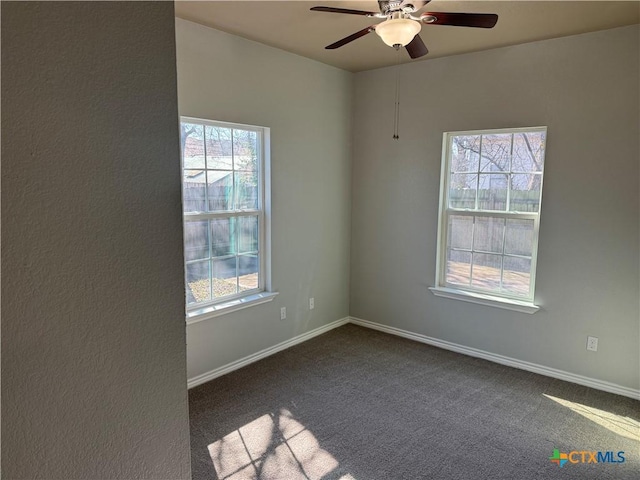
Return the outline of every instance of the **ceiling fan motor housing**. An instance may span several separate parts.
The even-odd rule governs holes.
[[[415,2],[404,0],[378,0],[379,7],[381,12],[385,15],[389,15],[395,12],[413,13],[419,9],[427,3],[429,3],[424,1]],[[414,3],[421,4],[418,6],[414,5]]]

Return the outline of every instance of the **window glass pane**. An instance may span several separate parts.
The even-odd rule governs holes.
[[[181,123],[181,142],[183,165],[183,169],[201,169],[205,168],[205,158],[203,132],[203,126],[189,123]]]
[[[185,242],[185,260],[188,261],[209,258],[209,235],[208,237],[209,228],[208,221],[198,221],[196,222],[185,222],[184,228]]]
[[[505,244],[505,254],[511,254],[528,256],[532,255],[533,246],[534,220],[525,220],[507,219],[506,223]]]
[[[511,169],[514,172],[541,172],[543,167],[545,142],[545,132],[528,132],[524,133],[518,133],[514,135],[512,166]]]
[[[225,259],[212,259],[213,295],[217,298],[237,293],[237,280],[236,257],[232,257]]]
[[[511,133],[507,134],[490,134],[482,136],[482,155],[480,159],[480,172],[508,172],[509,168],[511,152]]]
[[[258,151],[257,134],[258,132],[234,129],[233,133],[234,151],[234,168],[237,170],[242,170],[257,171],[257,155]]]
[[[206,146],[207,168],[211,169],[228,170],[232,169],[232,136],[230,128],[226,128],[214,126],[206,126]]]
[[[221,257],[231,255],[235,255],[236,251],[236,235],[235,230],[236,218],[212,219],[211,222],[212,255],[212,257]]]
[[[531,260],[522,258],[504,256],[504,263],[503,286],[503,291],[513,294],[527,296],[529,293],[530,282]]]
[[[239,292],[258,290],[262,281],[260,267],[262,251],[260,226],[262,205],[260,199],[270,192],[264,191],[262,129],[236,128],[229,124],[212,125],[205,121],[180,122],[184,224],[184,250],[187,303],[189,307],[202,308],[200,304],[215,303]],[[195,213],[221,213],[216,215],[186,215]],[[238,210],[242,211],[242,215],[236,215]]]
[[[259,225],[257,216],[253,217],[240,217],[237,219],[238,225],[239,249],[239,253],[250,253],[258,251],[258,225]]]
[[[451,154],[451,172],[478,172],[479,164],[480,135],[475,135],[471,136],[458,136],[452,137]]]
[[[187,286],[186,291],[188,304],[193,304],[208,301],[211,299],[209,266],[209,260],[186,264],[186,282]]]
[[[539,174],[531,174],[512,174],[511,179],[510,206],[510,211],[529,212],[539,212],[540,192],[542,176]]]
[[[506,211],[508,181],[507,180],[508,176],[504,174],[480,174],[479,182],[478,205],[478,209],[485,210]]]
[[[471,272],[471,253],[462,251],[448,250],[446,270],[446,282],[448,283],[467,286],[470,284]]]
[[[199,212],[206,211],[206,194],[205,190],[206,186],[206,176],[204,170],[184,170],[183,181],[183,206],[184,212]]]
[[[540,211],[542,176],[545,158],[546,131],[490,130],[476,134],[448,134],[446,170],[441,173],[448,176],[447,202],[439,213],[446,216],[446,244],[441,245],[438,255],[445,264],[437,279],[439,285],[459,285],[461,290],[479,290],[508,297],[516,296],[529,299],[533,289],[529,282],[536,269],[532,259],[537,238],[536,219],[523,219],[521,213],[536,213]],[[471,211],[457,213],[457,209]]]
[[[239,290],[240,292],[248,290],[257,289],[258,285],[259,258],[257,254],[250,254],[248,255],[241,255],[238,257],[239,279]]]
[[[475,217],[475,225],[473,250],[476,251],[502,253],[503,238],[505,221],[504,219],[488,217]]]
[[[500,291],[501,265],[502,258],[500,255],[476,253],[473,253],[473,257],[472,286],[483,289],[493,291]]]
[[[238,172],[235,174],[236,184],[236,209],[241,210],[258,210],[258,176],[257,172]]]
[[[477,174],[452,174],[451,178],[449,196],[449,205],[451,208],[470,209],[475,209],[475,202],[477,183]]]
[[[209,211],[226,211],[232,209],[233,181],[233,175],[231,171],[210,171],[205,172],[207,173],[207,182],[209,205]]]
[[[455,248],[460,248],[470,250],[472,249],[473,221],[473,217],[465,216],[451,216],[449,219],[449,223],[448,246]]]

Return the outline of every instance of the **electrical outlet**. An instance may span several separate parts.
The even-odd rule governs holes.
[[[282,320],[286,319],[286,307],[281,307],[280,312],[280,319]]]
[[[309,299],[309,309],[312,310],[314,309],[314,298],[312,297],[310,298]]]
[[[598,338],[589,336],[587,340],[587,342],[586,349],[592,351],[597,351],[598,347]]]

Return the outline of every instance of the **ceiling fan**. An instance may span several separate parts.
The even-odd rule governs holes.
[[[418,34],[424,24],[459,26],[481,28],[493,28],[497,22],[498,18],[497,14],[469,13],[423,12],[419,16],[413,15],[423,8],[431,0],[378,0],[380,12],[373,12],[321,6],[311,7],[312,11],[358,15],[386,20],[381,23],[369,26],[355,33],[325,47],[327,49],[335,49],[343,46],[374,31],[380,36],[384,43],[396,49],[405,47],[410,57],[415,59],[428,54],[428,49]]]

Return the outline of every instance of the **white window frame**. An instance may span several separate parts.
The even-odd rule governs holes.
[[[436,273],[435,286],[429,289],[437,296],[485,305],[508,309],[531,314],[539,310],[539,306],[534,303],[540,217],[546,148],[543,153],[543,157],[540,190],[540,204],[537,212],[510,212],[507,205],[506,211],[499,211],[453,208],[449,207],[449,190],[451,175],[450,164],[452,137],[469,135],[512,134],[534,132],[547,132],[547,126],[516,128],[447,132],[443,133],[443,140],[437,246]],[[448,283],[446,279],[448,233],[448,222],[451,215],[461,216],[533,220],[534,226],[531,259],[531,266],[529,292],[527,296],[512,295],[505,292],[491,292],[471,286],[464,286]],[[509,200],[509,189],[507,189],[507,203]],[[504,258],[504,244],[502,256]]]
[[[256,132],[259,144],[258,153],[258,210],[233,210],[218,212],[201,212],[185,213],[183,207],[183,223],[224,218],[238,218],[244,216],[258,216],[258,252],[259,258],[258,287],[235,294],[222,297],[205,302],[186,306],[186,319],[188,324],[194,323],[252,306],[272,301],[278,292],[271,292],[271,208],[270,153],[270,129],[265,127],[218,121],[184,116],[180,116],[180,123],[187,123]],[[181,186],[184,193],[184,160],[181,156]],[[186,288],[186,267],[188,262],[184,259]]]

